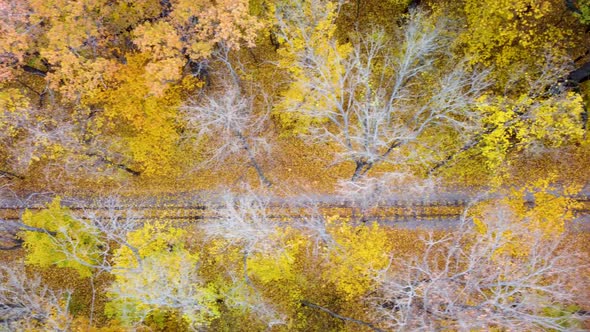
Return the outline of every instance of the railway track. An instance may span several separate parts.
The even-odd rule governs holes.
[[[454,199],[456,200],[423,201],[392,201],[367,209],[363,209],[356,204],[349,202],[320,202],[310,207],[300,203],[271,202],[268,206],[267,218],[274,219],[302,218],[310,215],[312,211],[318,214],[348,216],[369,221],[381,221],[398,222],[411,220],[416,221],[441,220],[456,219],[463,213],[467,205],[467,200]],[[138,202],[132,201],[122,201],[117,204],[100,204],[100,202],[81,201],[69,202],[65,199],[62,204],[69,207],[72,211],[82,216],[86,214],[101,218],[112,218],[114,214],[124,218],[128,213],[139,221],[146,221],[165,220],[179,222],[196,222],[206,220],[214,220],[220,218],[215,211],[219,205],[215,203],[204,204],[199,202],[191,204],[166,201],[155,202],[145,201]],[[0,205],[0,220],[19,220],[25,210],[38,211],[46,208],[46,201],[26,204]],[[573,211],[579,216],[590,215],[590,197],[577,197],[580,206]]]
[[[453,200],[419,201],[391,201],[366,210],[350,202],[320,202],[310,206],[299,202],[270,202],[267,206],[265,218],[278,221],[304,218],[313,215],[348,217],[357,221],[376,222],[408,228],[448,229],[457,225],[467,205],[467,200]],[[167,221],[175,224],[188,225],[205,221],[213,221],[221,218],[217,208],[221,205],[214,203],[209,204],[166,201],[135,201],[99,202],[79,200],[65,200],[61,202],[81,218],[103,218],[111,221],[130,217],[138,222]],[[23,225],[20,221],[25,210],[40,211],[46,207],[47,202],[27,202],[22,204],[0,205],[0,249],[18,249],[22,243],[17,234]],[[578,206],[575,210],[577,229],[590,231],[590,197],[577,197]]]

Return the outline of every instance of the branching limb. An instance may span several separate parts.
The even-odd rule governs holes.
[[[339,319],[343,321],[351,322],[360,325],[365,326],[376,332],[385,332],[384,330],[377,328],[374,324],[370,323],[356,319],[340,315],[326,308],[302,299],[301,303],[302,305],[310,308],[319,310],[326,313],[335,318]]]

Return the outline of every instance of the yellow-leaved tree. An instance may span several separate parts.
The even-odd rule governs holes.
[[[575,18],[569,15],[564,15],[566,9],[563,1],[555,0],[541,2],[530,0],[515,2],[504,0],[495,0],[483,1],[469,0],[464,2],[463,7],[466,22],[466,28],[461,34],[459,41],[466,53],[471,55],[471,62],[495,67],[494,75],[502,86],[513,83],[525,75],[533,75],[542,65],[547,54],[558,57],[570,56],[572,50],[582,51],[578,42],[582,35],[576,32],[576,25]]]
[[[358,298],[371,290],[374,286],[373,282],[377,274],[387,266],[390,260],[389,253],[391,249],[387,232],[377,224],[369,225],[353,225],[333,217],[327,219],[330,223],[327,228],[334,241],[327,249],[325,254],[326,264],[323,273],[324,280],[335,284],[337,290],[343,293],[345,298],[352,299]]]
[[[127,234],[127,245],[121,247],[114,252],[112,271],[115,280],[108,290],[107,294],[110,300],[105,309],[108,316],[115,317],[128,327],[148,320],[161,324],[167,314],[176,314],[179,319],[194,328],[205,326],[219,314],[216,305],[216,296],[214,290],[210,289],[199,279],[198,270],[199,255],[187,251],[184,244],[186,231],[164,223],[150,223]]]
[[[310,75],[325,75],[323,78],[336,86],[344,71],[342,61],[351,51],[351,44],[338,44],[335,37],[336,26],[335,21],[342,1],[332,1],[316,0],[305,2],[287,0],[278,2],[275,6],[275,21],[279,28],[278,41],[282,46],[277,50],[280,57],[279,66],[291,73],[292,81],[287,90],[282,93],[284,99],[275,106],[274,116],[287,134],[292,135],[307,133],[313,123],[324,121],[302,113],[285,112],[295,104],[310,107],[319,106],[318,103],[325,103],[330,102],[321,97],[322,91],[316,91],[310,84]],[[307,61],[322,61],[322,70],[316,73],[307,68]],[[344,92],[336,89],[329,92],[334,94],[334,98],[338,99]],[[325,107],[330,108],[334,105],[323,105]]]
[[[486,165],[491,169],[495,169],[505,161],[509,153],[530,149],[554,148],[582,141],[585,132],[582,122],[582,115],[584,111],[584,104],[580,95],[572,92],[565,92],[548,98],[533,98],[528,95],[523,95],[518,98],[511,98],[503,97],[489,98],[480,104],[479,110],[484,116],[484,127],[488,128],[481,141],[481,152],[486,161]]]
[[[449,38],[444,36],[445,23],[442,19],[438,22],[426,12],[413,11],[393,39],[381,30],[354,36],[353,42],[340,44],[334,36],[335,26],[332,21],[338,7],[319,1],[311,1],[312,6],[301,9],[286,6],[278,12],[278,23],[282,22],[285,47],[281,50],[285,67],[289,66],[292,78],[289,88],[283,93],[283,99],[275,110],[280,122],[287,123],[297,133],[305,132],[311,141],[334,144],[338,162],[354,162],[353,181],[365,175],[377,164],[409,162],[416,147],[437,141],[431,135],[451,136],[455,142],[460,142],[479,125],[477,113],[472,111],[483,91],[488,85],[486,71],[468,69],[466,61],[450,54]],[[422,163],[432,157],[423,155],[419,157]],[[311,13],[300,18],[298,12]]]
[[[66,162],[73,159],[84,161],[69,168],[66,176],[85,176],[87,171],[101,173],[107,169],[124,170],[128,174],[165,176],[174,174],[178,167],[176,146],[180,129],[177,124],[176,111],[181,99],[200,87],[207,74],[207,59],[218,43],[222,42],[234,51],[244,46],[252,47],[258,32],[264,26],[249,11],[249,2],[245,0],[235,1],[145,1],[139,2],[94,0],[72,1],[55,0],[45,1],[32,0],[22,1],[1,0],[0,7],[3,18],[0,22],[0,79],[3,83],[0,91],[8,92],[16,86],[42,110],[43,117],[30,119],[34,125],[45,125],[46,119],[53,119],[68,124],[77,147],[68,150],[77,153],[59,155],[55,160]]]
[[[27,250],[26,263],[46,268],[51,266],[68,267],[76,270],[81,277],[90,277],[94,271],[102,261],[104,252],[100,247],[104,246],[99,229],[73,216],[70,209],[61,206],[60,199],[56,198],[43,210],[38,212],[26,211],[22,218],[24,225],[21,236],[24,241],[24,246]]]
[[[526,256],[532,253],[529,245],[533,239],[527,236],[541,236],[548,239],[561,237],[565,233],[567,225],[575,219],[575,209],[580,207],[580,203],[573,197],[581,190],[581,185],[571,184],[557,187],[554,183],[557,178],[557,174],[549,174],[545,178],[534,180],[526,186],[511,189],[506,195],[498,199],[491,199],[478,204],[469,211],[478,232],[484,234],[488,233],[488,229],[496,227],[485,222],[497,222],[497,218],[489,217],[502,210],[506,214],[501,217],[526,228],[529,232],[522,232],[513,236],[509,232],[501,235],[511,239],[502,247],[497,247],[498,251],[505,252],[514,255]]]

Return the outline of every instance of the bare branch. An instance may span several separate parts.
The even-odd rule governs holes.
[[[277,232],[278,228],[276,224],[269,219],[269,201],[263,197],[252,194],[237,196],[227,193],[222,198],[222,206],[216,211],[219,215],[219,220],[213,220],[209,222],[202,223],[200,226],[205,232],[210,237],[224,238],[232,244],[242,245],[247,252],[268,251],[269,247],[273,245],[269,239]]]
[[[201,101],[192,102],[183,108],[185,118],[190,130],[188,134],[198,141],[208,138],[214,141],[216,145],[211,151],[211,155],[205,163],[209,165],[220,165],[228,158],[237,155],[247,159],[249,164],[255,169],[259,178],[264,185],[271,186],[270,180],[266,177],[258,160],[262,152],[269,150],[270,146],[262,135],[264,127],[269,117],[268,100],[264,101],[263,110],[255,110],[255,98],[247,95],[243,92],[242,83],[232,63],[227,52],[221,52],[217,59],[228,68],[228,78],[224,81],[219,91],[211,96],[204,96]]]
[[[467,64],[450,58],[448,50],[451,44],[443,35],[444,25],[430,25],[425,14],[416,11],[412,13],[400,38],[401,48],[393,45],[380,30],[353,42],[351,51],[341,51],[342,47],[332,38],[319,47],[307,32],[309,28],[304,24],[294,33],[288,33],[292,28],[285,24],[284,38],[302,38],[305,45],[303,50],[295,54],[296,64],[303,74],[293,83],[304,90],[305,100],[294,102],[285,97],[286,111],[304,115],[318,120],[321,124],[310,129],[310,138],[315,141],[336,143],[342,150],[338,155],[341,160],[349,160],[357,163],[352,181],[364,176],[376,163],[391,162],[392,151],[419,139],[426,130],[435,126],[456,132],[462,137],[479,126],[478,119],[470,108],[488,85],[487,71],[467,70]],[[441,78],[437,81],[423,80],[430,75]],[[448,62],[441,66],[441,59]],[[329,52],[324,50],[318,47],[329,48]]]
[[[384,330],[378,328],[374,325],[370,323],[359,320],[352,318],[340,315],[326,308],[302,299],[301,303],[302,305],[310,308],[319,310],[328,314],[333,317],[341,320],[350,322],[367,327],[374,331],[379,332],[384,332]]]
[[[376,317],[385,327],[397,330],[432,330],[442,328],[465,330],[497,328],[511,330],[521,330],[550,329],[564,331],[574,327],[581,318],[566,307],[574,302],[577,286],[572,285],[573,280],[581,280],[577,277],[584,267],[583,259],[557,238],[549,238],[543,234],[534,232],[523,222],[518,220],[507,207],[497,206],[492,215],[488,214],[484,222],[487,228],[484,232],[476,230],[466,219],[458,231],[439,239],[431,237],[424,241],[426,248],[423,255],[409,262],[400,262],[395,268],[381,275],[380,295],[371,299],[374,305]],[[515,244],[520,253],[512,252]]]
[[[67,310],[70,292],[55,292],[51,290],[46,286],[42,284],[39,278],[29,278],[23,268],[9,265],[0,266],[0,325],[10,330],[36,330],[41,329],[55,331],[67,331],[71,319]]]

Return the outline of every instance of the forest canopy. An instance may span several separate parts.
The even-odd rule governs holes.
[[[590,0],[190,0],[0,0],[0,311],[0,329],[31,331],[218,331],[581,330],[589,327],[588,240],[590,145],[588,111],[590,107]]]

